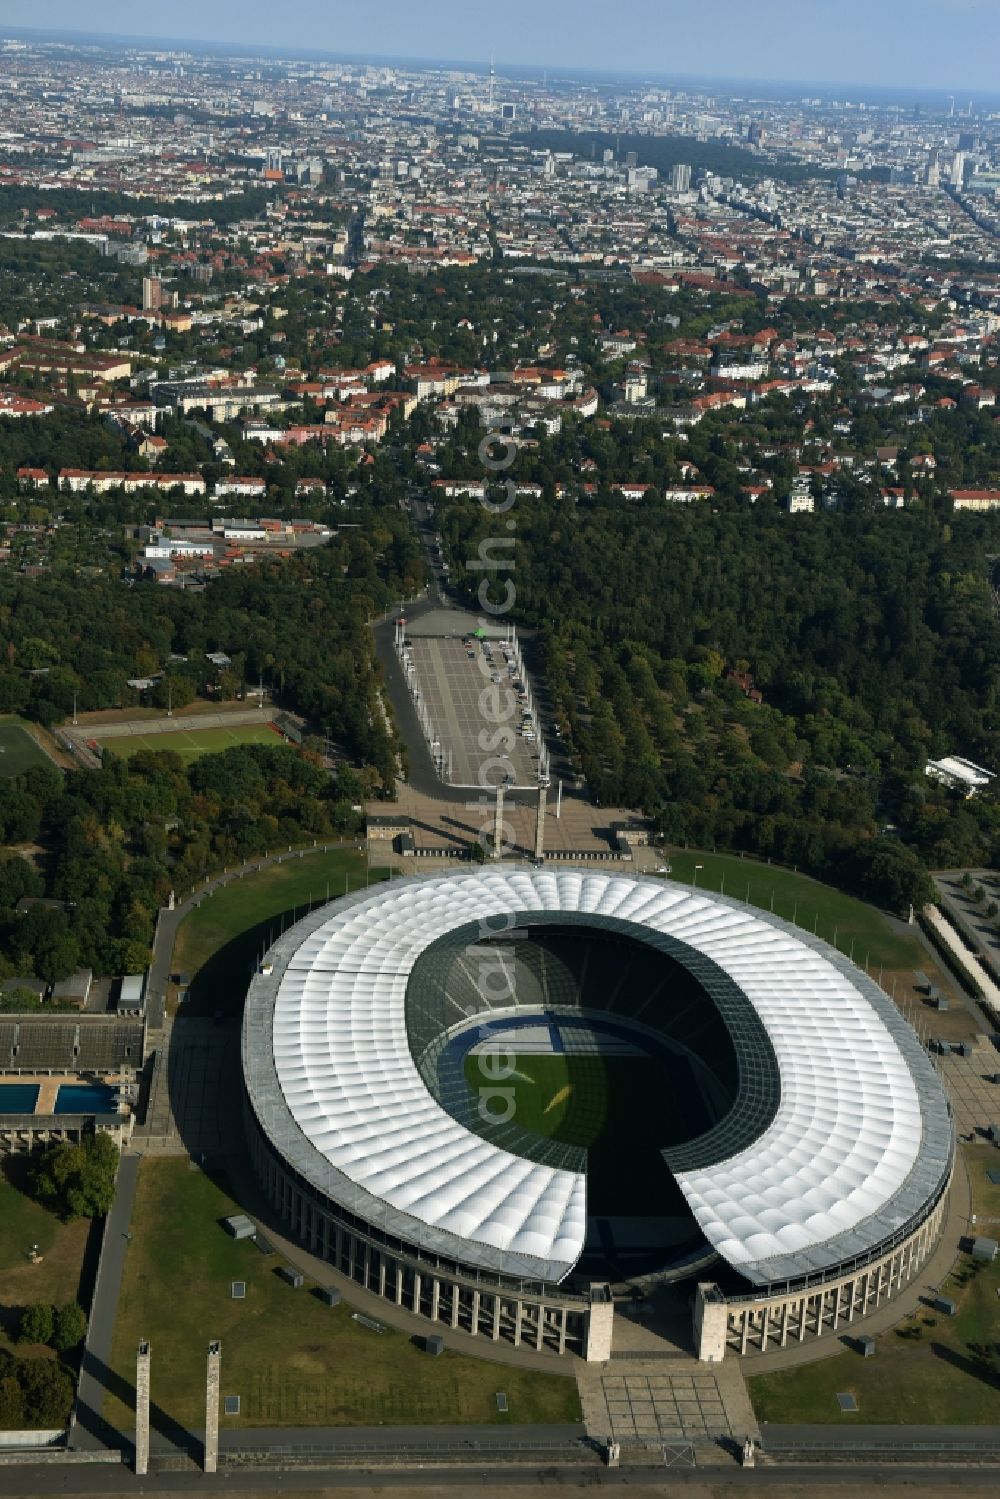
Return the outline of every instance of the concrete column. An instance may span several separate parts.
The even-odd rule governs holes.
[[[149,1448],[150,1365],[150,1343],[144,1340],[138,1344],[136,1371],[136,1424],[135,1447],[135,1473],[141,1477],[148,1473]]]
[[[544,832],[547,790],[543,785],[539,785],[534,850],[534,857],[537,862],[544,858]]]
[[[384,1252],[380,1252],[379,1257],[379,1273],[378,1280],[380,1297],[384,1298],[386,1294],[387,1266]]]
[[[498,861],[502,858],[503,842],[503,823],[504,789],[503,782],[497,786],[496,793],[493,858]]]
[[[799,1343],[804,1342],[806,1328],[807,1312],[807,1298],[803,1296],[800,1306],[799,1333]]]
[[[743,1356],[746,1354],[750,1329],[751,1319],[751,1313],[749,1309],[745,1309],[742,1316],[742,1321],[740,1343],[740,1355]]]
[[[362,1247],[361,1268],[362,1270],[361,1283],[364,1289],[368,1290],[370,1247],[367,1241],[364,1241]]]
[[[823,1329],[824,1314],[825,1292],[820,1292],[816,1299],[817,1303],[816,1322],[815,1332],[817,1337],[821,1337]]]
[[[436,1275],[432,1281],[430,1319],[435,1322],[439,1319],[440,1299],[440,1281]]]
[[[587,1362],[605,1362],[611,1358],[613,1339],[614,1307],[612,1291],[609,1284],[592,1284],[590,1288],[590,1305],[588,1317],[585,1356]]]
[[[559,1342],[558,1351],[560,1355],[564,1355],[566,1348],[568,1312],[564,1309],[560,1313],[559,1334]]]
[[[522,1321],[524,1313],[524,1305],[519,1299],[515,1304],[514,1346],[519,1348],[521,1344],[522,1326]]]
[[[454,1329],[459,1327],[460,1320],[461,1300],[461,1292],[458,1283],[452,1285],[451,1327]]]
[[[494,1299],[493,1310],[493,1317],[492,1340],[499,1341],[501,1329],[501,1298],[498,1292]]]
[[[479,1331],[479,1323],[481,1296],[479,1290],[473,1290],[472,1297],[471,1335],[478,1335]]]
[[[833,1293],[833,1309],[832,1330],[836,1331],[839,1324],[841,1293],[841,1287],[836,1287]]]
[[[790,1305],[787,1299],[782,1308],[780,1335],[780,1348],[786,1347],[787,1339]]]
[[[540,1304],[537,1309],[538,1316],[535,1347],[539,1351],[543,1349],[544,1343],[545,1321],[545,1306]]]
[[[848,1289],[849,1293],[848,1318],[848,1322],[852,1323],[854,1319],[857,1288],[857,1278],[855,1277],[849,1283]]]
[[[221,1372],[221,1342],[214,1341],[209,1345],[207,1363],[206,1396],[206,1425],[204,1455],[204,1472],[209,1473],[217,1472],[220,1392]]]
[[[419,1272],[414,1272],[414,1277],[412,1303],[412,1311],[417,1314],[420,1314],[420,1308],[422,1285],[422,1278]]]
[[[403,1270],[401,1265],[397,1263],[395,1269],[395,1304],[402,1307],[403,1299]]]
[[[338,1271],[341,1271],[344,1233],[342,1226],[338,1223],[335,1229],[335,1239],[334,1262]]]

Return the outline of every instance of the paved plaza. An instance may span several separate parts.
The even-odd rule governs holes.
[[[599,1368],[579,1370],[578,1381],[587,1431],[594,1439],[612,1439],[621,1443],[701,1443],[727,1439],[741,1443],[749,1435],[760,1435],[738,1365],[734,1359],[715,1367],[699,1364],[693,1358],[677,1360],[614,1361]]]
[[[1000,1074],[1000,1054],[987,1036],[980,1034],[971,1041],[972,1055],[965,1057],[954,1052],[933,1058],[952,1105],[957,1133],[963,1135],[984,1131],[991,1124],[1000,1125],[1000,1084],[993,1082],[993,1077]],[[996,1151],[996,1163],[1000,1168],[1000,1151]]]
[[[160,1036],[145,1125],[136,1131],[133,1148],[145,1154],[189,1154],[194,1158],[239,1152],[243,1149],[238,1026],[231,1021],[220,1025],[208,1020],[182,1018],[166,1025]]]
[[[523,708],[514,691],[500,642],[474,643],[471,658],[462,638],[416,636],[410,640],[409,655],[418,688],[440,746],[440,763],[444,771],[444,779],[457,786],[480,787],[482,770],[486,767],[489,784],[496,785],[502,770],[489,762],[506,758],[516,786],[531,787],[537,785],[540,741],[530,742],[519,734]],[[485,715],[481,695],[495,688],[499,694],[499,713],[511,712],[498,725]],[[498,743],[501,729],[508,729],[513,743]],[[487,645],[493,659],[484,654]],[[501,678],[499,683],[492,682],[493,675]]]
[[[424,794],[399,781],[393,812],[411,822],[417,848],[438,851],[444,857],[465,850],[470,842],[493,829],[494,799],[491,794],[470,791],[465,802],[446,802]],[[545,851],[548,856],[570,857],[576,854],[609,856],[615,853],[613,826],[645,828],[644,819],[626,809],[598,808],[578,794],[566,791],[560,802],[557,782],[549,789],[545,825]],[[537,793],[505,802],[504,816],[511,857],[530,858],[533,854],[537,809]],[[396,853],[388,840],[369,841],[369,857],[373,867],[390,865],[411,874],[423,873],[430,860],[413,860]],[[662,857],[652,847],[637,847],[631,862],[618,865],[628,873],[642,873],[662,867]],[[366,804],[367,816],[385,815],[385,802],[370,802]]]

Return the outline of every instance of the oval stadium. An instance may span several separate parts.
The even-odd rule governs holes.
[[[879,986],[839,952],[787,922],[728,898],[652,877],[502,864],[478,871],[395,880],[325,905],[288,930],[268,952],[249,988],[241,1052],[250,1148],[259,1178],[288,1230],[342,1273],[394,1306],[479,1337],[599,1361],[611,1356],[616,1314],[655,1304],[706,1361],[817,1336],[862,1317],[911,1279],[936,1243],[953,1163],[953,1128],[943,1090],[917,1038]]]

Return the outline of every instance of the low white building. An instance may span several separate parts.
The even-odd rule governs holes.
[[[925,775],[954,789],[962,789],[968,799],[991,783],[995,774],[962,757],[949,756],[941,759],[928,761],[925,767]]]
[[[266,481],[263,477],[241,476],[233,476],[216,480],[214,494],[219,497],[228,495],[258,497],[263,497],[266,493]]]
[[[160,540],[144,547],[144,557],[149,558],[207,557],[214,555],[214,545],[210,542],[198,542],[167,539]]]

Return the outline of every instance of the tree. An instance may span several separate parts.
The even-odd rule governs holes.
[[[50,1340],[53,1347],[60,1352],[67,1352],[79,1346],[87,1335],[88,1319],[82,1307],[76,1302],[69,1302],[58,1308],[55,1313],[55,1323],[53,1335]]]
[[[14,1360],[8,1355],[3,1355],[0,1365],[0,1429],[23,1429],[25,1417],[24,1406],[24,1395],[16,1375],[10,1371],[16,1366]]]
[[[177,709],[189,705],[196,696],[196,686],[189,676],[176,672],[164,676],[157,682],[152,691],[152,700],[157,707]]]
[[[21,1315],[19,1331],[19,1341],[24,1343],[47,1344],[52,1341],[55,1328],[55,1309],[50,1303],[35,1303],[24,1308]]]
[[[36,1167],[34,1179],[35,1190],[39,1198],[51,1202],[66,1219],[102,1216],[108,1212],[113,1201],[119,1153],[112,1139],[106,1134],[86,1135],[79,1144],[58,1144],[44,1154]]]
[[[58,1428],[67,1422],[74,1395],[74,1383],[71,1371],[59,1362],[48,1358],[35,1358],[18,1361],[17,1372],[23,1394],[26,1415],[31,1426]]]

